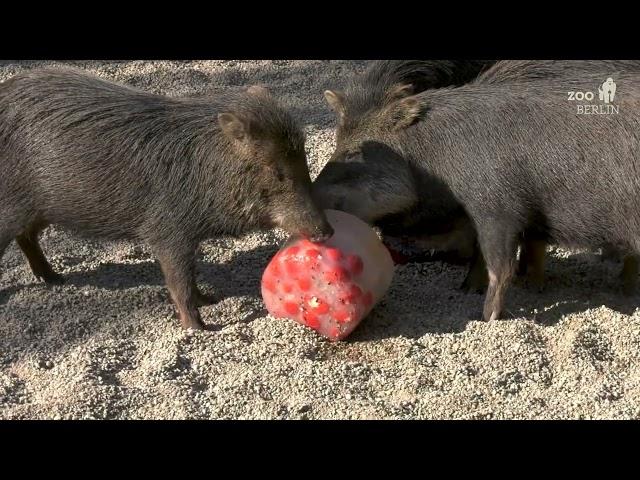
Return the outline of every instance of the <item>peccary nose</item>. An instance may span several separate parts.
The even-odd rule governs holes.
[[[326,221],[324,221],[321,227],[317,227],[314,232],[309,235],[309,238],[312,242],[317,243],[323,242],[329,239],[334,234],[334,230],[332,226]]]

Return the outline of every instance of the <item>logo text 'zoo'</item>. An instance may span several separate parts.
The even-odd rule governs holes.
[[[598,100],[603,103],[576,104],[576,114],[619,114],[619,105],[612,105],[616,94],[616,84],[610,76],[598,88]],[[595,93],[591,91],[573,91],[568,93],[568,100],[582,102],[584,101],[591,102],[595,101]]]

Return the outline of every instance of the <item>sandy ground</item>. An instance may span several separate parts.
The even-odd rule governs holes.
[[[619,264],[604,262],[594,253],[553,249],[549,256],[547,291],[539,294],[516,282],[509,292],[506,307],[513,319],[489,323],[478,322],[483,296],[458,291],[466,269],[437,262],[399,266],[390,293],[345,343],[332,344],[293,322],[271,318],[264,312],[259,291],[260,274],[284,237],[278,231],[251,235],[238,239],[218,238],[203,243],[198,278],[205,291],[220,293],[225,300],[201,310],[205,322],[214,326],[214,331],[190,333],[180,329],[163,284],[159,268],[146,246],[83,240],[51,227],[43,236],[43,247],[55,269],[66,276],[66,285],[50,287],[36,281],[15,244],[10,247],[0,263],[0,418],[269,419],[564,418],[640,418],[640,293],[628,299],[619,294]],[[318,172],[333,150],[333,116],[324,105],[321,92],[363,66],[362,62],[314,61],[252,61],[140,62],[73,62],[97,74],[155,92],[171,95],[197,94],[256,83],[270,84],[273,92],[284,97],[307,130],[312,177]],[[43,63],[0,61],[0,80]]]

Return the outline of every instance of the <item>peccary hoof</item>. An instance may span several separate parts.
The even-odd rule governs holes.
[[[192,306],[188,306],[187,308],[183,309],[177,306],[177,312],[180,324],[182,328],[186,330],[190,329],[197,330],[203,330],[204,326],[199,312],[197,308],[193,308]]]
[[[61,285],[65,283],[65,280],[63,276],[57,273],[53,272],[47,274],[40,277],[46,284],[55,285]]]
[[[180,318],[180,323],[183,329],[188,330],[190,329],[195,330],[205,330],[205,326],[199,318],[194,318],[190,319],[186,318]]]

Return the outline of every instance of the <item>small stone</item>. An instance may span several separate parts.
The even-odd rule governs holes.
[[[38,367],[42,369],[49,369],[53,368],[54,365],[52,361],[43,359],[38,362]]]

